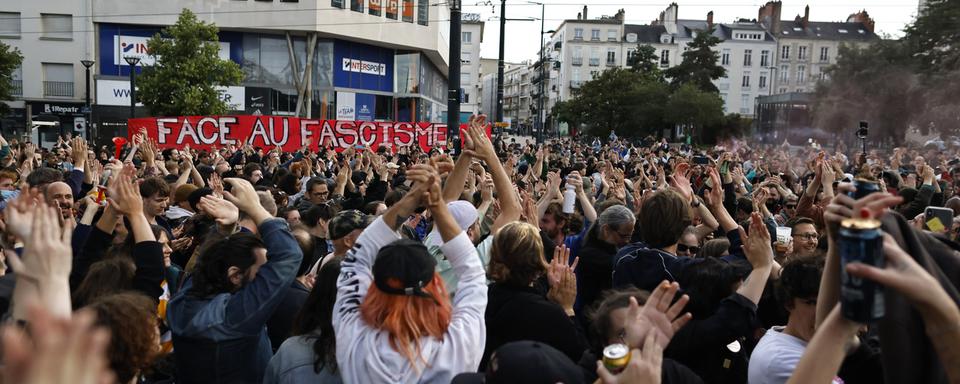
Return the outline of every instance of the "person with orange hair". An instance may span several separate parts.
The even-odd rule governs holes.
[[[415,182],[413,189],[362,233],[342,264],[333,322],[337,341],[337,362],[344,382],[369,383],[449,382],[456,374],[477,370],[483,350],[486,336],[484,318],[487,296],[483,267],[470,240],[449,212],[442,198],[439,175],[430,165],[416,165],[407,172],[407,178]],[[422,243],[401,239],[396,230],[421,203],[421,199],[430,210],[444,242],[441,248],[459,278],[459,285],[451,303],[443,281],[436,271],[436,262]]]

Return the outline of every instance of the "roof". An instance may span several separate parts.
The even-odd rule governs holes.
[[[624,27],[624,41],[627,34],[637,34],[637,43],[660,43],[660,37],[667,32],[665,26],[661,25],[646,25],[626,24]]]
[[[777,31],[778,37],[785,38],[808,39],[837,40],[860,41],[867,41],[880,39],[875,33],[870,31],[867,26],[860,22],[809,22],[806,28],[803,28],[803,21],[792,20],[794,21],[781,21],[781,29]]]
[[[714,24],[714,30],[713,35],[724,41],[730,40],[734,40],[733,35],[733,30],[740,30],[759,31],[764,33],[764,41],[771,42],[776,42],[775,37],[764,29],[759,23],[753,22],[744,22],[740,23],[726,23]],[[694,32],[708,29],[709,25],[706,20],[678,20],[678,37],[682,39],[684,38],[691,39],[694,37]]]
[[[596,24],[621,24],[623,20],[620,20],[610,17],[606,18],[598,19],[568,19],[564,20],[564,23],[575,23]]]

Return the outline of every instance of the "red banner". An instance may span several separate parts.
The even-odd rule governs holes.
[[[436,146],[447,147],[447,124],[432,123],[382,122],[309,119],[283,116],[249,115],[230,116],[193,116],[140,118],[128,120],[128,138],[144,129],[149,137],[157,141],[160,148],[181,148],[189,144],[192,148],[205,149],[215,146],[222,147],[237,142],[246,142],[256,147],[273,147],[279,145],[284,151],[291,152],[298,150],[309,140],[311,150],[330,146],[340,151],[352,146],[362,146],[377,150],[381,145],[391,149],[418,144],[425,152]],[[489,125],[486,134],[490,135]],[[461,129],[467,128],[463,123]]]

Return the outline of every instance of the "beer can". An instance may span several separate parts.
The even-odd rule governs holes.
[[[876,192],[884,192],[880,190],[880,184],[877,182],[861,178],[858,178],[853,181],[853,184],[856,190],[847,194],[849,196],[856,200],[860,199],[869,195]]]
[[[846,264],[852,262],[858,262],[879,268],[884,268],[883,242],[879,220],[872,219],[850,218],[842,221],[839,233],[839,254],[841,258],[841,311],[843,316],[850,320],[861,323],[869,323],[883,318],[885,313],[884,298],[882,286],[870,280],[851,276],[846,271]]]
[[[630,361],[630,349],[627,345],[619,343],[606,346],[603,351],[602,361],[606,369],[612,373],[616,374],[622,371]]]

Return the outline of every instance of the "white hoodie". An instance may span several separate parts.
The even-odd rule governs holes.
[[[385,331],[371,327],[361,319],[359,308],[372,281],[372,266],[380,248],[399,239],[399,235],[379,218],[365,229],[343,262],[338,284],[338,295],[335,303],[333,324],[337,341],[337,360],[341,376],[345,383],[448,383],[459,373],[476,371],[484,350],[486,335],[484,315],[487,302],[487,290],[483,268],[474,248],[465,232],[441,246],[443,253],[450,261],[459,280],[458,288],[453,300],[452,318],[442,340],[427,336],[420,340],[421,354],[426,364],[415,369],[404,356],[390,347],[389,334]]]

